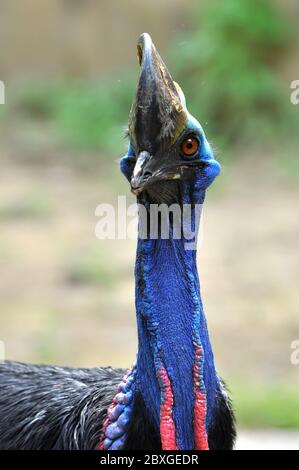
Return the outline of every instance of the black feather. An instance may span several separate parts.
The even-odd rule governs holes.
[[[51,366],[29,365],[9,361],[0,363],[0,450],[93,450],[99,443],[102,423],[106,416],[107,410],[117,391],[117,387],[126,371],[122,369],[105,368],[77,369]],[[127,434],[125,449],[132,450],[161,450],[161,441],[159,431],[153,424],[146,410],[141,395],[137,394],[134,400],[133,411]],[[229,400],[219,391],[216,412],[212,427],[209,431],[209,449],[232,449],[235,438],[235,428],[234,417]]]
[[[161,441],[160,437],[159,430],[155,428],[148,415],[145,408],[142,396],[139,394],[135,397],[132,418],[129,425],[127,438],[125,446],[126,450],[161,450]]]
[[[225,397],[223,393],[219,388],[217,396],[217,404],[215,409],[213,422],[211,428],[209,429],[208,436],[209,446],[210,450],[233,450],[236,438],[236,426],[234,413],[231,401],[227,394]],[[224,382],[221,380],[224,389],[225,385]]]
[[[14,362],[1,362],[0,367],[0,449],[20,449],[37,450],[42,449],[79,450],[94,449],[99,441],[102,421],[105,417],[107,409],[116,393],[116,389],[125,372],[121,369],[103,368],[79,369],[45,366],[27,365]]]

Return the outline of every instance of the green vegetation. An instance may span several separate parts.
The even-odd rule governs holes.
[[[275,3],[268,0],[245,0],[238,2],[231,0],[220,2],[208,0],[195,9],[193,17],[194,30],[181,36],[180,47],[176,48],[173,61],[178,78],[186,91],[190,110],[202,120],[210,135],[215,136],[219,142],[225,141],[231,145],[245,140],[254,145],[278,132],[282,134],[291,124],[289,97],[289,89],[283,84],[278,74],[279,63],[291,46],[292,36],[289,23]]]
[[[235,144],[245,143],[255,147],[266,141],[270,151],[272,138],[279,136],[282,142],[297,134],[298,114],[289,103],[289,87],[282,83],[278,70],[282,60],[291,47],[293,34],[290,30],[290,21],[285,18],[277,5],[269,0],[245,0],[238,2],[231,0],[220,2],[209,0],[195,7],[192,17],[193,25],[192,30],[179,36],[169,53],[167,62],[174,76],[185,91],[190,111],[199,118],[208,132],[210,138],[223,148],[228,143],[231,150]],[[135,88],[138,70],[122,72],[119,77],[115,74],[96,83],[81,81],[71,81],[27,84],[25,89],[16,98],[15,107],[39,120],[43,118],[53,124],[57,137],[73,149],[102,151],[114,154],[126,148],[122,138]]]
[[[265,384],[255,384],[251,386],[246,385],[236,385],[231,387],[233,394],[233,398],[234,406],[236,411],[238,424],[244,427],[250,427],[299,428],[299,397],[298,390],[286,384],[269,385]]]
[[[36,220],[45,219],[49,217],[52,213],[51,208],[49,202],[45,196],[41,194],[37,193],[32,193],[26,194],[22,198],[18,198],[8,203],[0,203],[0,222],[2,221],[24,219]]]
[[[56,129],[58,139],[68,144],[71,148],[106,151],[114,154],[124,148],[124,132],[137,78],[133,80],[131,74],[123,74],[121,79],[112,78],[103,80],[97,83],[82,81],[61,81],[50,83],[41,83],[27,84],[25,88],[19,92],[15,104],[16,109],[28,114],[35,119],[43,119],[51,122]]]

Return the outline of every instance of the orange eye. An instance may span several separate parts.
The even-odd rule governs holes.
[[[199,142],[196,138],[192,137],[189,137],[182,142],[181,149],[184,155],[187,156],[193,156],[197,151],[199,147]]]

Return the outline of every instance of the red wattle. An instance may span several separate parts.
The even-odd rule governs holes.
[[[195,360],[193,369],[194,389],[194,430],[195,450],[209,450],[208,439],[206,429],[206,394],[200,390],[199,384],[202,380],[200,369],[200,365],[202,361],[202,350],[200,346],[195,346]]]
[[[166,370],[163,366],[160,366],[158,372],[159,377],[159,381],[161,385],[162,395],[161,399],[160,420],[160,431],[162,447],[163,450],[178,450],[176,442],[176,430],[174,421],[172,416],[173,404],[173,395],[170,380]]]

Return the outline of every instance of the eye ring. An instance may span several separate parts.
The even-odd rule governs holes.
[[[199,148],[200,144],[198,139],[197,138],[193,136],[188,136],[190,137],[185,138],[181,144],[181,150],[184,156],[189,157],[190,157],[194,156],[197,152]]]

